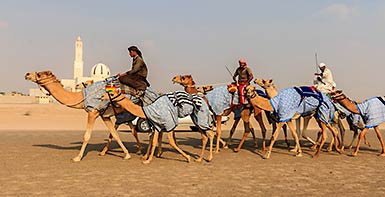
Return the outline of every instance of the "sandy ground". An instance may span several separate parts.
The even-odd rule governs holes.
[[[103,148],[107,134],[106,129],[101,121],[97,122],[85,156],[81,162],[74,163],[69,160],[79,152],[86,123],[86,113],[81,110],[70,109],[60,105],[18,104],[20,105],[0,104],[0,180],[1,196],[149,196],[285,196],[330,196],[334,195],[345,196],[385,196],[385,158],[376,156],[381,150],[373,130],[367,134],[373,147],[363,145],[358,157],[349,157],[349,149],[342,154],[322,152],[319,158],[313,159],[310,154],[314,153],[307,142],[301,140],[305,154],[302,158],[295,157],[287,149],[282,140],[282,133],[273,151],[271,159],[267,160],[262,159],[260,151],[253,148],[252,137],[248,138],[241,152],[236,153],[229,149],[214,155],[213,162],[188,163],[168,145],[166,135],[164,139],[164,153],[162,158],[155,158],[150,165],[142,165],[140,155],[135,154],[134,140],[127,127],[121,127],[120,135],[133,157],[129,160],[122,160],[122,150],[114,142],[111,153],[103,157],[98,156],[98,152]],[[177,141],[182,149],[196,157],[200,149],[200,134],[193,132],[189,132],[184,128],[178,128]],[[239,125],[232,148],[236,146],[243,132],[243,126]],[[148,134],[140,133],[140,139],[145,147],[148,143]],[[224,137],[228,138],[231,122],[224,126]],[[257,131],[257,137],[261,138],[259,128],[254,119],[252,122]],[[315,137],[315,125],[313,119],[310,134]],[[268,136],[271,136],[271,129],[268,125]],[[347,140],[351,139],[350,131],[347,135]]]

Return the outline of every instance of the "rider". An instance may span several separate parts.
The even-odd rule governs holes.
[[[239,100],[240,104],[244,104],[246,99],[244,92],[245,87],[250,84],[251,80],[253,79],[253,75],[251,70],[247,65],[247,64],[246,60],[242,58],[242,59],[239,60],[239,66],[236,70],[233,76],[233,79],[237,84],[239,96]],[[238,80],[236,79],[238,76]]]
[[[118,74],[119,79],[120,83],[121,83],[128,86],[133,88],[137,91],[135,95],[142,95],[146,89],[146,88],[150,86],[150,85],[146,78],[147,78],[148,70],[146,65],[142,58],[142,54],[138,47],[134,46],[131,46],[128,48],[129,54],[132,58],[132,65],[131,70],[127,71],[128,72]]]
[[[336,83],[334,82],[331,70],[327,68],[325,63],[320,63],[319,66],[321,73],[315,73],[316,78],[314,81],[314,85],[317,90],[323,93],[329,93],[335,90],[336,86]]]

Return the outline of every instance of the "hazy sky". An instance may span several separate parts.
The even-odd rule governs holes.
[[[299,85],[311,85],[315,68],[314,52],[318,52],[318,61],[326,63],[333,72],[338,88],[342,89],[351,97],[358,100],[378,95],[385,95],[384,81],[385,21],[385,1],[377,0],[364,1],[355,0],[338,1],[326,0],[318,1],[300,0],[262,1],[252,0],[248,1],[204,0],[125,1],[85,0],[80,1],[28,0],[1,0],[0,5],[0,63],[1,67],[0,90],[6,92],[15,90],[27,93],[29,88],[36,88],[35,84],[24,80],[24,73],[32,71],[52,70],[60,79],[73,77],[74,46],[77,35],[82,36],[84,55],[84,74],[89,77],[91,67],[98,62],[108,64],[112,74],[127,71],[131,66],[131,60],[127,52],[128,45],[137,45],[142,50],[144,58],[149,68],[149,80],[154,89],[165,92],[182,88],[171,83],[171,78],[178,74],[192,74],[197,84],[213,84],[230,82],[231,78],[225,67],[235,70],[238,58],[246,58],[256,78],[273,78],[279,89]]]

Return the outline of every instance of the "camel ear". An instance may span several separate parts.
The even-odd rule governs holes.
[[[272,83],[273,81],[273,79],[271,79],[270,78],[269,83]]]

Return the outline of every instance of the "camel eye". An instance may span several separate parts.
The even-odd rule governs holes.
[[[183,76],[180,78],[183,80],[186,78]]]

